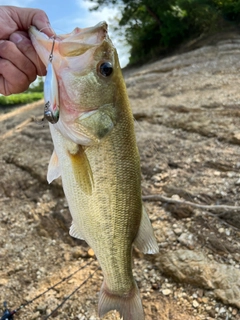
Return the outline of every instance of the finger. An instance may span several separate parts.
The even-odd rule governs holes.
[[[50,24],[49,20],[45,12],[39,9],[24,8],[14,7],[9,6],[8,8],[11,16],[18,26],[18,29],[27,31],[31,24],[32,25],[33,25],[50,37],[54,35],[56,35]],[[14,31],[18,30],[16,29],[17,30],[12,30]]]
[[[0,93],[4,95],[9,95],[15,93],[20,93],[24,91],[29,87],[30,83],[29,79],[28,78],[25,73],[22,72],[14,65],[8,60],[0,58]]]
[[[33,63],[36,69],[37,75],[42,76],[46,75],[46,68],[37,54],[32,44],[30,39],[28,38],[28,34],[24,32],[15,32],[10,36],[9,40],[15,43],[17,47],[23,54],[25,56]]]
[[[33,64],[31,60],[28,59],[17,47],[13,42],[9,41],[3,41],[0,41],[0,56],[4,59],[8,60],[9,61],[18,69],[22,72],[26,74],[27,77],[30,82],[34,81],[36,77],[37,71],[34,64]],[[26,45],[26,50],[27,50],[32,46],[30,40],[28,39],[24,39],[27,41],[24,41],[24,45]]]
[[[56,34],[54,30],[53,30],[51,26],[48,18],[45,12],[40,10],[38,10],[38,11],[32,18],[31,25],[33,25],[37,27],[37,28],[48,36],[51,37],[56,36]]]

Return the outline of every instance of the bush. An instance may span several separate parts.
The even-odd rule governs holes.
[[[29,93],[13,94],[9,96],[0,96],[0,105],[8,105],[23,104],[30,103],[39,100],[43,98],[43,92],[33,92]]]

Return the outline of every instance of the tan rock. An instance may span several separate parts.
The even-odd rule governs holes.
[[[190,250],[182,250],[163,252],[158,256],[159,267],[162,272],[169,275],[178,281],[193,284],[193,285],[201,288],[213,290],[215,297],[222,300],[225,303],[234,305],[240,308],[240,270],[226,264],[222,264],[209,260],[203,252],[198,252]]]
[[[120,318],[120,316],[118,312],[116,311],[111,311],[101,319],[104,320],[121,320],[124,318]]]

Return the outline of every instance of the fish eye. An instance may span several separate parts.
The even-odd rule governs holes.
[[[111,63],[109,62],[104,62],[100,64],[99,69],[99,70],[102,76],[103,75],[105,77],[107,77],[111,75],[113,71],[113,68]]]

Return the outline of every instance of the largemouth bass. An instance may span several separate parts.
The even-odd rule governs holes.
[[[49,64],[49,53],[53,50],[53,58],[51,62],[51,78],[49,82],[54,100],[59,102],[59,119],[54,123],[50,123],[50,129],[55,150],[50,160],[47,176],[49,183],[61,175],[63,187],[72,217],[72,224],[69,233],[74,237],[85,240],[94,251],[102,269],[104,279],[100,292],[98,309],[100,317],[112,310],[119,311],[124,320],[144,320],[144,314],[139,292],[132,273],[132,244],[145,253],[158,253],[158,247],[149,218],[142,204],[141,195],[141,184],[140,161],[134,131],[134,121],[118,59],[117,53],[108,35],[106,22],[102,22],[93,27],[81,29],[76,27],[72,33],[56,36],[53,49],[53,40],[33,27],[28,30],[35,49],[46,66]]]

